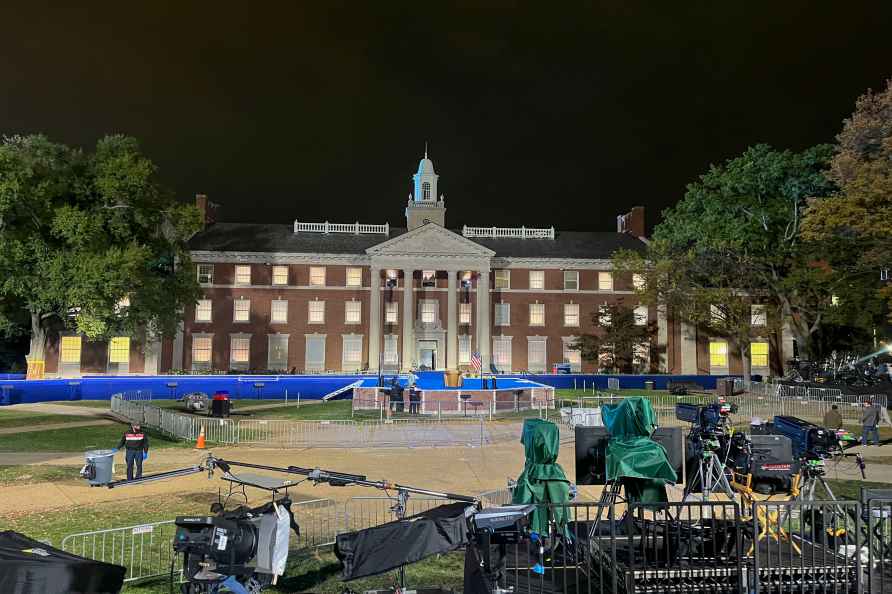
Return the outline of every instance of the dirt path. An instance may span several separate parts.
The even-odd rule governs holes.
[[[82,421],[55,423],[40,425],[34,425],[22,427],[18,427],[0,428],[0,435],[6,435],[57,429],[61,429],[90,426],[106,425],[115,424],[115,421],[109,420],[94,420],[92,421]]]
[[[49,403],[29,403],[6,406],[4,410],[19,412],[28,412],[74,416],[91,417],[105,417],[108,413],[110,409],[76,406],[71,406]]]

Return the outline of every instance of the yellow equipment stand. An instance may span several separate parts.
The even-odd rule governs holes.
[[[746,555],[752,555],[758,542],[769,538],[779,543],[783,540],[789,543],[797,553],[801,555],[801,549],[791,538],[788,532],[783,528],[778,510],[770,511],[764,506],[754,506],[757,501],[770,501],[772,496],[764,496],[757,493],[752,489],[752,474],[747,474],[744,483],[737,482],[737,475],[735,474],[731,483],[732,487],[741,494],[741,506],[743,511],[756,509],[757,518],[760,528],[759,534],[755,537]],[[798,474],[792,478],[790,493],[783,499],[775,501],[790,501],[799,497],[801,475]]]

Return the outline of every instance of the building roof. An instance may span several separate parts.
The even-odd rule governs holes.
[[[215,223],[193,237],[189,243],[190,250],[211,251],[288,253],[365,254],[366,249],[407,232],[405,228],[391,228],[388,236],[374,234],[316,233],[293,233],[293,225],[273,224]],[[634,236],[612,232],[587,232],[557,231],[554,240],[544,239],[507,239],[471,238],[471,240],[496,252],[496,257],[602,259],[608,259],[618,249],[622,248],[640,251],[644,249],[644,243]],[[462,230],[451,230],[460,236]]]

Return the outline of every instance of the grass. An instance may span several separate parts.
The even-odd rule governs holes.
[[[0,452],[81,452],[92,449],[107,449],[116,447],[123,433],[128,427],[124,424],[64,428],[13,434],[0,435]],[[150,439],[150,448],[189,447],[187,443],[177,441],[152,430],[145,430]]]
[[[48,414],[28,411],[0,410],[0,429],[23,427],[51,424],[81,422],[86,422],[99,420],[96,418],[74,415]]]
[[[14,485],[31,484],[43,482],[56,482],[68,480],[75,480],[79,481],[78,476],[79,467],[71,466],[45,465],[2,465],[0,469],[0,487]]]
[[[828,479],[827,481],[833,491],[835,496],[839,499],[847,499],[860,500],[860,487],[875,489],[889,489],[890,485],[886,483],[870,482],[858,480],[842,480]]]
[[[110,400],[84,400],[80,401],[54,402],[52,403],[65,406],[76,407],[99,408],[110,409]]]

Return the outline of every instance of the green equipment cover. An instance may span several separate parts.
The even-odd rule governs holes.
[[[650,438],[656,428],[656,417],[650,401],[642,397],[625,398],[618,404],[601,405],[601,416],[610,436],[606,452],[606,480],[621,482],[625,488],[628,502],[658,503],[668,501],[665,484],[677,482],[678,478],[668,459],[666,449]]]
[[[562,468],[557,462],[559,451],[560,436],[559,429],[554,423],[540,419],[528,419],[524,422],[521,440],[525,453],[525,464],[523,472],[517,480],[512,499],[512,504],[565,504],[569,502],[569,482]],[[540,507],[532,514],[530,529],[543,535],[548,534],[549,508]],[[559,505],[550,508],[553,519],[561,531],[565,530],[568,517],[568,509]]]

